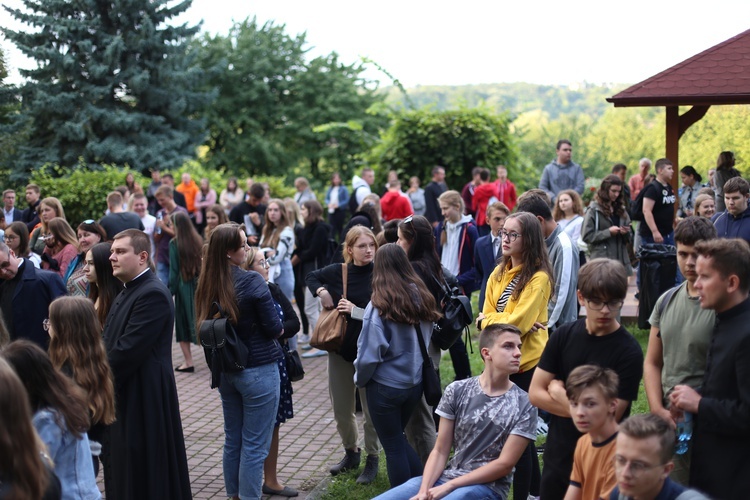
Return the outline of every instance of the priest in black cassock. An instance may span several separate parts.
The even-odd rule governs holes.
[[[104,340],[115,383],[117,420],[111,427],[105,456],[108,460],[110,473],[105,481],[107,499],[190,499],[191,494],[184,440],[171,356],[174,308],[170,293],[149,268],[150,241],[144,232],[132,229],[117,234],[112,244],[111,262],[114,276],[124,283],[125,288],[115,300],[105,322]]]

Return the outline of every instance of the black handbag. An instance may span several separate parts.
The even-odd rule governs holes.
[[[440,304],[443,315],[434,326],[431,338],[433,343],[442,350],[448,350],[465,331],[468,334],[468,327],[471,323],[473,319],[473,313],[470,298],[461,293],[459,289],[455,287],[451,288],[446,283],[442,282],[433,276],[433,278],[439,285],[443,293],[443,297]]]
[[[200,342],[204,350],[207,364],[211,372],[211,389],[219,386],[221,372],[238,372],[246,369],[249,353],[248,348],[239,338],[229,318],[225,316],[224,312],[218,303],[214,302],[211,310],[217,312],[211,315],[213,316],[218,312],[219,318],[208,318],[201,322],[199,333]]]
[[[422,382],[423,392],[427,403],[431,406],[437,406],[442,396],[441,386],[439,376],[427,351],[420,325],[417,323],[415,327],[421,352],[423,357],[422,374]]]
[[[305,373],[301,359],[297,351],[295,350],[291,350],[287,342],[285,340],[282,344],[282,348],[284,352],[287,375],[290,381],[295,382],[302,380],[304,377]]]

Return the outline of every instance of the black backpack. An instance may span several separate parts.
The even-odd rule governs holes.
[[[348,205],[350,213],[352,214],[356,213],[359,206],[356,197],[357,190],[364,187],[364,186],[360,185],[355,188],[352,193],[349,199]]]
[[[644,222],[643,215],[643,203],[644,195],[646,191],[653,183],[658,181],[654,180],[642,189],[641,190],[633,202],[631,206],[631,220]]]

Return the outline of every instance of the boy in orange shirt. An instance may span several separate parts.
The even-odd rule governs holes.
[[[583,365],[573,370],[567,379],[566,390],[572,419],[579,432],[585,433],[578,441],[575,451],[573,467],[565,500],[598,499],[607,499],[616,484],[616,478],[613,462],[618,426],[615,417],[616,412],[619,380],[617,375],[613,370],[594,365]]]

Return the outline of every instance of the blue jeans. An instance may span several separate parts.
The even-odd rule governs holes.
[[[494,491],[484,484],[477,484],[458,488],[443,498],[445,500],[488,500],[501,498]],[[408,499],[416,495],[419,491],[422,481],[422,477],[420,476],[411,479],[397,487],[391,489],[376,497],[375,500],[399,500]],[[445,481],[439,479],[434,486],[442,485]]]
[[[157,276],[160,280],[165,286],[169,287],[169,263],[156,262]]]
[[[227,496],[232,497],[238,495],[243,500],[260,498],[263,475],[263,465],[269,449],[279,403],[280,379],[277,363],[273,362],[234,373],[222,373],[219,389],[224,416],[225,442],[223,456],[223,469]]]
[[[409,389],[397,389],[372,381],[367,386],[366,396],[371,418],[379,439],[386,455],[388,476],[391,487],[397,486],[416,476],[422,474],[422,464],[417,454],[408,442],[404,433],[405,428],[411,416],[421,399],[422,395],[422,387],[421,383]]]

